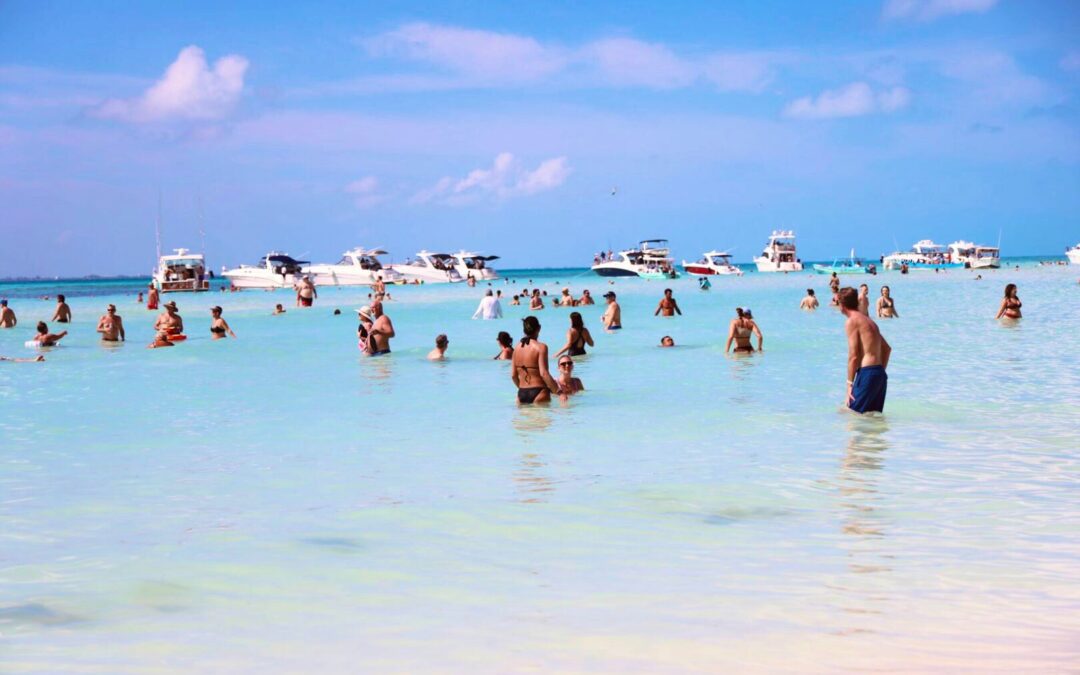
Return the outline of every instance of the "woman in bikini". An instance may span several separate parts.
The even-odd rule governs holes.
[[[581,356],[586,354],[585,346],[594,346],[594,342],[588,329],[584,326],[583,319],[580,313],[576,311],[570,314],[571,327],[567,333],[567,342],[555,355],[557,358],[564,353],[572,357],[577,356]]]
[[[237,337],[222,316],[222,307],[216,306],[211,309],[212,319],[210,330],[213,340],[223,339],[227,335],[234,338]]]
[[[753,320],[750,309],[736,308],[737,318],[731,322],[728,339],[725,348],[725,354],[730,351],[732,343],[735,343],[735,353],[753,353],[754,349],[751,343],[751,334],[756,334],[758,338],[758,351],[762,351],[763,337],[761,331]]]
[[[523,321],[524,336],[519,347],[515,350],[512,359],[511,377],[518,390],[518,404],[526,404],[550,402],[552,392],[560,392],[560,385],[553,379],[548,366],[548,346],[538,340],[541,324],[535,316],[527,316]]]
[[[1021,310],[1022,304],[1017,294],[1017,288],[1016,284],[1011,283],[1006,285],[1004,292],[1004,297],[998,313],[995,319],[1000,319],[1003,317],[1011,319],[1019,319],[1022,317]]]
[[[585,390],[583,383],[579,378],[573,376],[574,361],[569,355],[564,355],[559,357],[557,362],[559,374],[559,378],[558,383],[565,395],[569,396]]]
[[[508,332],[504,331],[500,331],[497,337],[497,341],[500,346],[500,352],[492,358],[495,360],[511,360],[514,353],[512,338]]]
[[[876,313],[878,318],[898,318],[899,316],[896,310],[894,300],[891,298],[889,286],[882,286],[880,290],[881,297],[877,301]]]

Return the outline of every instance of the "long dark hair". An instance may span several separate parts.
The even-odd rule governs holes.
[[[512,348],[512,338],[510,334],[505,331],[500,331],[497,336],[497,340],[500,345],[506,348]]]
[[[741,307],[737,307],[736,309],[737,317],[740,319],[744,318],[744,311]]]
[[[541,325],[538,319],[534,316],[530,315],[523,319],[523,327],[524,337],[522,340],[522,344],[528,344],[529,340],[536,339],[540,331]]]
[[[1010,283],[1005,286],[1004,293],[1004,298],[1011,298],[1013,293],[1017,290],[1017,285],[1013,283]]]
[[[578,311],[574,311],[569,314],[570,319],[571,327],[580,331],[584,328],[583,320],[581,315]]]

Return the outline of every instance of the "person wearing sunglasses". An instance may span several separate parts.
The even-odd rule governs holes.
[[[108,304],[106,314],[100,317],[97,332],[101,334],[101,341],[111,342],[125,341],[126,337],[122,319],[116,312],[116,307],[112,304]]]
[[[558,366],[559,377],[557,381],[561,388],[562,395],[572,395],[585,390],[585,388],[580,378],[573,377],[574,362],[569,355],[564,355],[558,359],[557,367]]]

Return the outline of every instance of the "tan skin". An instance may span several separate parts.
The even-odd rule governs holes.
[[[541,296],[539,291],[534,291],[531,297],[529,306],[530,310],[540,310],[544,309],[544,304]]]
[[[560,392],[560,386],[553,378],[549,370],[548,346],[538,340],[539,331],[527,344],[519,346],[514,352],[512,359],[511,378],[518,389],[540,387],[544,389],[537,396],[533,402],[538,403],[550,402],[552,392]]]
[[[671,290],[665,291],[663,298],[660,301],[654,313],[654,316],[661,314],[666,317],[673,317],[676,313],[681,316],[682,314],[681,310],[674,299]]]
[[[621,326],[621,308],[614,298],[607,298],[608,306],[601,318],[601,321],[606,329],[614,326]]]
[[[577,343],[584,339],[585,344],[591,347],[594,346],[594,342],[588,329],[583,327],[580,332],[575,328],[571,327],[567,332],[567,343],[554,354],[558,357],[569,350]]]
[[[816,296],[809,294],[803,298],[800,304],[800,309],[811,310],[816,310],[819,306],[819,302]]]
[[[567,395],[572,395],[585,390],[585,388],[580,378],[573,377],[574,362],[568,359],[561,359],[558,363],[559,377],[558,384],[562,387],[562,391]]]
[[[396,336],[391,320],[383,312],[382,304],[377,302],[371,307],[374,320],[372,326],[369,332],[372,345],[374,351],[384,351],[390,348],[389,340]]]
[[[1018,319],[1022,317],[1020,309],[1022,304],[1019,299],[1016,287],[1010,289],[1010,294],[1003,299],[1001,305],[997,314],[996,319],[1000,319],[1003,317],[1011,319]]]
[[[152,349],[166,347],[170,347],[174,346],[174,343],[168,340],[168,335],[164,332],[159,332],[155,337],[154,341],[149,344],[148,348]]]
[[[868,287],[865,285],[861,285],[859,290],[858,299],[858,311],[862,312],[864,315],[869,316],[869,306]]]
[[[859,368],[879,365],[886,370],[892,349],[880,332],[875,322],[858,310],[842,306],[841,311],[847,319],[845,329],[848,340],[847,387],[847,404],[854,400],[852,388],[856,372]]]
[[[757,351],[762,351],[763,341],[763,336],[759,328],[752,318],[742,317],[738,317],[731,322],[730,326],[728,339],[725,348],[725,353],[729,352],[733,341],[736,346],[735,352],[754,352],[749,335],[740,335],[740,329],[748,330],[757,336],[758,340],[758,344]]]
[[[50,333],[46,331],[44,332],[39,332],[34,339],[40,346],[56,346],[59,341],[67,335],[67,330],[56,334]]]
[[[881,296],[878,300],[876,306],[876,313],[879,318],[900,318],[895,306],[895,301],[892,300],[889,287],[882,287],[881,292]]]
[[[594,305],[595,303],[590,294],[589,291],[584,291],[582,296],[577,302],[578,305]]]
[[[225,334],[218,331],[212,332],[212,339],[216,340],[225,338],[227,333],[231,338],[236,338],[236,335],[229,326],[227,322],[223,318],[221,312],[215,310],[211,310],[212,316],[211,329],[225,329]]]
[[[109,307],[105,315],[100,317],[97,332],[101,334],[101,339],[105,341],[125,341],[126,337],[122,319],[116,312],[115,307]]]
[[[158,305],[159,301],[159,293],[156,287],[151,286],[148,290],[147,304],[149,308],[156,309]]]
[[[65,301],[58,300],[57,306],[51,321],[63,323],[69,323],[72,318],[72,314],[70,308]]]
[[[170,334],[174,335],[183,333],[183,320],[174,308],[167,306],[162,314],[158,318],[154,326],[155,330],[159,331],[163,330]]]
[[[6,306],[0,306],[0,328],[14,328],[17,324],[17,319],[13,310]]]

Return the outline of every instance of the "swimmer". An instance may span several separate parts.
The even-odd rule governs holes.
[[[212,335],[212,339],[216,340],[225,338],[227,333],[231,338],[236,338],[236,334],[232,330],[228,324],[222,317],[222,309],[219,305],[211,308],[212,319],[210,329]]]
[[[664,290],[663,296],[654,312],[654,316],[658,315],[662,312],[664,317],[673,317],[676,313],[680,316],[682,315],[681,310],[677,305],[677,301],[673,298],[672,289],[669,288]]]
[[[154,310],[158,309],[159,303],[159,292],[155,285],[151,283],[148,289],[147,302],[146,306],[148,310]]]
[[[800,304],[800,309],[809,310],[816,310],[819,306],[819,302],[813,289],[807,289],[807,295],[802,300]]]
[[[891,348],[880,332],[875,322],[859,310],[858,298],[855,289],[846,287],[839,291],[842,312],[846,318],[845,326],[848,342],[847,387],[846,405],[852,410],[859,413],[872,411],[881,412],[884,406],[888,380],[886,370],[891,353]]]
[[[0,361],[23,363],[30,362],[41,362],[45,361],[45,357],[42,355],[38,355],[37,357],[31,358],[15,358],[3,356],[0,356]]]
[[[589,331],[584,325],[582,316],[579,312],[575,311],[570,314],[570,322],[571,326],[567,333],[567,343],[555,354],[556,358],[565,353],[571,356],[580,356],[586,354],[585,346],[594,346],[594,342]]]
[[[67,331],[63,331],[57,334],[53,334],[48,331],[47,323],[39,321],[37,325],[37,333],[33,339],[39,346],[46,347],[56,346],[59,341],[67,335]]]
[[[153,341],[147,347],[151,349],[174,346],[174,343],[169,340],[169,335],[166,331],[162,330],[157,332]]]
[[[52,318],[51,321],[61,323],[71,323],[72,315],[70,308],[66,302],[64,294],[57,294],[57,305]]]
[[[621,309],[616,300],[616,295],[613,291],[609,291],[603,295],[608,304],[607,308],[601,317],[601,321],[606,330],[617,330],[622,328],[621,321]]]
[[[575,300],[571,295],[568,287],[564,287],[562,290],[562,294],[559,300],[559,305],[565,307],[570,306],[574,306],[577,304]]]
[[[13,310],[9,308],[7,299],[0,299],[0,328],[14,328],[17,324],[17,318]]]
[[[577,300],[577,305],[594,305],[595,302],[591,295],[589,289],[583,290],[581,298]]]
[[[751,341],[751,333],[756,334],[758,341],[758,352],[762,351],[763,339],[762,333],[753,318],[750,309],[736,308],[737,316],[730,324],[729,334],[725,348],[725,354],[730,351],[732,343],[736,343],[734,353],[750,353],[754,351]]]
[[[391,352],[390,347],[390,341],[396,334],[390,319],[384,312],[381,302],[376,301],[371,306],[371,315],[373,322],[370,330],[371,350],[371,356],[388,354]]]
[[[670,347],[674,347],[675,343],[672,337],[666,335],[661,338],[659,346],[665,348]]]
[[[122,319],[116,312],[116,306],[110,303],[107,307],[106,314],[100,317],[97,328],[97,332],[101,334],[101,340],[107,342],[126,341],[126,337]]]
[[[895,307],[895,301],[891,298],[889,286],[882,286],[880,290],[881,297],[877,300],[876,311],[877,317],[882,318],[900,318]]]
[[[1017,294],[1017,288],[1016,284],[1011,283],[1005,286],[1004,297],[999,310],[995,318],[1000,320],[1003,316],[1010,319],[1019,319],[1022,317],[1021,310],[1022,304]]]
[[[500,347],[499,353],[493,357],[493,360],[511,360],[513,356],[514,351],[512,338],[508,332],[504,331],[500,331],[497,336],[497,342]]]
[[[557,361],[559,376],[558,383],[561,388],[560,394],[563,398],[580,392],[586,390],[580,378],[573,377],[574,362],[569,355],[563,355]]]
[[[519,295],[516,294],[512,297],[510,305],[514,306],[518,306],[521,304],[520,301]]]
[[[515,350],[512,358],[511,379],[518,389],[517,396],[519,404],[545,403],[550,401],[553,392],[560,392],[560,385],[553,379],[548,366],[548,347],[538,339],[541,328],[540,322],[533,316],[527,316],[523,321],[524,336],[518,349]]]
[[[427,356],[427,360],[445,360],[446,356],[445,355],[449,342],[447,335],[441,334],[435,338],[435,347]]]
[[[341,311],[339,308],[335,308],[334,312],[333,313],[334,316],[338,316],[341,315]]]
[[[865,284],[861,284],[859,288],[858,297],[858,311],[869,317],[869,307],[868,286]]]
[[[544,304],[541,296],[540,289],[534,288],[531,295],[529,310],[544,310]]]
[[[137,304],[142,304],[143,302],[143,292],[139,291],[141,292],[138,292],[137,300]]]
[[[286,313],[286,310],[284,309],[282,304],[276,304],[275,307],[274,312],[273,310],[272,315],[277,315]]]
[[[155,323],[154,327],[156,331],[164,330],[171,336],[182,334],[184,329],[182,317],[178,313],[178,308],[174,300],[162,305],[165,311],[160,315]]]
[[[712,284],[708,278],[703,276],[699,278],[699,289],[703,291],[707,291],[711,289]]]

